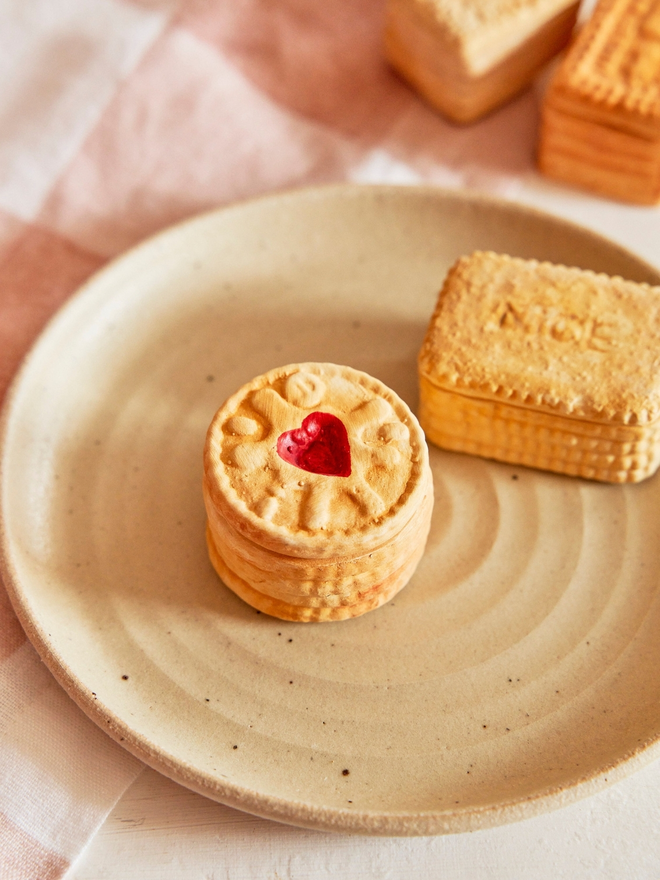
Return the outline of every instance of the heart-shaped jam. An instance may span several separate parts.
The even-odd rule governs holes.
[[[312,412],[302,422],[301,427],[281,434],[277,442],[277,454],[285,461],[303,470],[316,474],[345,477],[351,475],[351,457],[347,431],[340,419],[330,413]]]

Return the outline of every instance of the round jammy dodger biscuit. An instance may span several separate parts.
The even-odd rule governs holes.
[[[422,554],[430,524],[433,488],[425,438],[419,424],[405,403],[381,382],[352,368],[330,364],[306,363],[277,368],[249,382],[225,402],[215,416],[208,431],[204,454],[204,495],[208,518],[207,535],[211,560],[223,580],[246,601],[272,615],[297,620],[333,620],[356,616],[386,601],[406,583]]]

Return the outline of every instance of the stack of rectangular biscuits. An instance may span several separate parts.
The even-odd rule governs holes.
[[[274,552],[242,536],[214,507],[206,482],[204,487],[208,514],[207,529],[207,546],[212,564],[224,582],[245,602],[271,616],[294,621],[330,621],[357,617],[389,601],[410,579],[422,556],[428,531],[433,502],[433,489],[429,478],[423,503],[403,529],[386,544],[365,553],[336,558],[297,558],[292,555]]]
[[[420,397],[419,419],[428,439],[440,447],[508,462],[608,482],[636,482],[652,474],[660,463],[660,289],[593,272],[486,252],[459,259],[446,278],[419,357]]]
[[[541,67],[568,43],[574,26],[578,4],[577,0],[474,0],[468,3],[463,0],[388,0],[385,39],[386,55],[393,67],[431,104],[455,122],[465,123],[473,121],[506,101],[526,86]]]
[[[544,101],[539,150],[539,167],[547,175],[623,201],[641,204],[653,204],[660,201],[660,3],[656,0],[601,0],[592,17],[585,26],[555,75]]]

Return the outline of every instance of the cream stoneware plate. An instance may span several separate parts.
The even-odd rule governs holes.
[[[390,604],[355,620],[321,624],[284,623],[253,611],[223,585],[207,560],[201,487],[203,437],[216,408],[241,384],[276,365],[311,360],[345,363],[379,377],[416,408],[416,355],[445,272],[458,256],[478,248],[547,259],[659,284],[658,272],[609,242],[564,222],[515,205],[430,189],[340,186],[278,195],[200,216],[149,240],[96,275],[50,323],[22,367],[5,407],[2,453],[2,554],[5,579],[20,619],[44,661],[81,709],[129,751],[181,784],[241,810],[301,826],[383,835],[424,835],[477,829],[527,817],[597,791],[660,754],[660,478],[625,487],[591,483],[431,449],[436,505],[426,554],[411,582]]]

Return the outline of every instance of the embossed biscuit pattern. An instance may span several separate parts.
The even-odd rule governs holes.
[[[208,493],[214,505],[235,528],[252,541],[279,552],[310,557],[345,555],[354,546],[379,546],[401,529],[421,499],[421,480],[429,461],[421,428],[403,402],[380,382],[358,371],[325,364],[305,364],[281,368],[251,382],[222,406],[209,429],[205,451],[205,469]],[[329,477],[303,471],[281,459],[277,452],[277,438],[282,432],[298,428],[305,417],[316,408],[338,417],[349,431],[353,471],[349,477]]]

